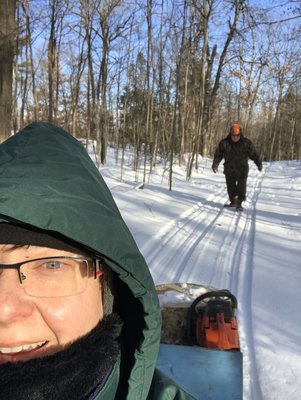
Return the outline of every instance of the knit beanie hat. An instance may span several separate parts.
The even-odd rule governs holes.
[[[237,135],[241,133],[241,128],[239,124],[236,123],[231,126],[231,131],[232,133]]]
[[[18,224],[7,222],[0,221],[0,244],[28,245],[52,248],[77,253],[83,253],[78,243],[72,241],[57,233],[43,230],[39,229],[35,227],[24,224]]]

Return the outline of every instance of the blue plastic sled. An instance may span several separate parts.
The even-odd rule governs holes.
[[[228,351],[207,349],[195,346],[191,346],[167,344],[161,344],[157,365],[158,368],[190,394],[198,400],[242,400],[243,396],[242,371],[242,353],[239,351]]]

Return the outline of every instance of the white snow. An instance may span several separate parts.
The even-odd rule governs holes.
[[[130,168],[130,158],[126,158],[122,181],[120,166],[115,164],[113,150],[109,149],[108,162],[100,171],[108,185],[119,208],[149,266],[155,283],[196,283],[230,290],[238,299],[238,318],[241,348],[244,359],[244,400],[292,400],[301,399],[301,188],[301,162],[291,161],[264,163],[264,170],[260,173],[254,164],[250,162],[247,199],[243,213],[222,207],[227,200],[225,181],[221,165],[216,175],[211,170],[211,160],[201,159],[199,170],[193,172],[192,180],[186,181],[185,167],[174,166],[172,191],[168,191],[168,171],[162,178],[164,166],[159,164],[145,184],[144,189],[140,189],[143,177],[142,165],[138,175]],[[185,301],[185,296],[178,294],[180,301]],[[200,294],[192,292],[192,297]]]

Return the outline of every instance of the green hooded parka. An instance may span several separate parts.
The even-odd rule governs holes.
[[[121,355],[120,366],[116,365],[105,386],[94,400],[106,400],[115,399],[118,387],[119,397],[130,400],[193,399],[158,371],[154,371],[160,342],[161,314],[157,296],[151,275],[143,257],[137,247],[129,230],[124,222],[108,188],[87,152],[80,142],[66,131],[48,123],[39,122],[30,124],[0,145],[0,218],[24,223],[48,231],[59,233],[77,242],[105,260],[106,264],[111,268],[118,281],[118,296],[124,322],[123,336],[126,352]]]

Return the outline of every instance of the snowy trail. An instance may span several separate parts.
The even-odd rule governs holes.
[[[248,185],[248,200],[245,211],[241,213],[223,207],[222,202],[226,197],[224,189],[208,197],[205,202],[196,205],[184,212],[177,218],[163,226],[152,242],[145,243],[141,250],[149,265],[156,284],[171,282],[186,282],[201,283],[221,289],[226,288],[230,290],[238,297],[239,308],[245,312],[238,312],[238,318],[244,320],[241,325],[245,328],[240,332],[241,344],[244,355],[244,389],[248,399],[261,400],[262,398],[256,364],[255,351],[253,340],[252,307],[253,251],[255,238],[256,204],[259,193],[263,176],[250,173]],[[202,260],[206,260],[205,266]]]
[[[254,236],[254,224],[255,217],[254,212],[257,193],[255,186],[258,185],[258,178],[250,179],[250,202],[252,207],[242,213],[222,207],[222,202],[226,197],[224,189],[214,195],[210,196],[203,203],[199,203],[188,209],[177,218],[163,226],[150,242],[146,242],[141,246],[141,250],[150,266],[155,282],[159,284],[162,278],[166,281],[166,274],[174,282],[186,282],[191,277],[199,283],[204,283],[218,287],[224,286],[237,293],[239,277],[238,273],[245,247],[244,243],[250,240],[249,236]],[[254,238],[249,246],[252,247]]]
[[[172,192],[167,189],[168,182],[162,180],[162,170],[158,168],[142,191],[135,174],[130,168],[124,173],[124,180],[120,181],[118,168],[116,175],[104,169],[103,173],[120,210],[149,266],[155,283],[193,283],[229,290],[238,298],[238,318],[241,349],[243,353],[244,400],[293,400],[301,398],[301,346],[300,329],[301,313],[299,304],[301,271],[300,267],[301,251],[301,214],[300,209],[301,187],[301,162],[283,162],[265,163],[264,172],[259,173],[255,165],[251,162],[247,188],[247,200],[244,204],[245,210],[241,213],[222,207],[227,198],[224,175],[212,173],[210,160],[203,160],[203,169],[196,173],[191,181],[187,182],[185,170],[178,167],[174,169],[174,184]]]
[[[253,318],[252,305],[253,272],[254,268],[253,264],[256,230],[256,205],[261,190],[261,186],[264,175],[255,175],[250,174],[248,185],[248,196],[247,209],[246,213],[242,215],[243,222],[243,226],[240,233],[236,238],[236,248],[235,253],[237,256],[230,261],[233,266],[233,279],[229,288],[233,293],[237,293],[238,303],[239,304],[238,315],[241,349],[244,355],[244,398],[252,400],[261,400],[262,396],[256,359],[256,352],[254,340]]]
[[[210,198],[204,203],[199,203],[186,211],[174,220],[166,224],[158,233],[154,238],[154,242],[145,244],[141,250],[150,265],[154,279],[156,283],[164,283],[159,281],[162,276],[162,267],[165,275],[167,274],[172,282],[185,282],[192,272],[190,267],[200,262],[197,256],[203,246],[204,239],[212,229],[222,213],[221,209],[215,205],[221,198],[221,192],[219,194]],[[175,249],[174,253],[174,257],[170,257],[173,253],[172,249]],[[158,245],[154,246],[155,241]]]

